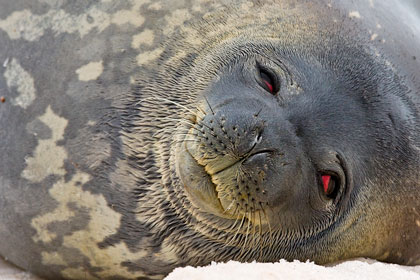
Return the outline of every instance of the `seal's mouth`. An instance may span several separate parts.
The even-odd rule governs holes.
[[[184,187],[191,201],[197,208],[224,218],[236,220],[245,216],[250,220],[254,220],[258,214],[258,211],[264,211],[264,206],[267,202],[263,199],[259,198],[256,193],[259,191],[265,173],[261,170],[252,174],[246,171],[246,165],[253,161],[263,161],[271,155],[276,154],[276,150],[270,149],[265,149],[255,150],[256,144],[251,146],[244,154],[235,156],[224,151],[216,151],[205,145],[191,138],[194,130],[190,130],[189,137],[182,142],[179,152],[183,155],[178,157],[177,166],[180,177]],[[263,195],[266,192],[261,190]],[[257,222],[261,225],[264,222]],[[256,138],[261,137],[256,134]]]

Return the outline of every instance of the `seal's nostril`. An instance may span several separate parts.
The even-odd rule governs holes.
[[[256,143],[260,143],[262,139],[262,129],[258,131],[256,137]]]
[[[257,138],[257,143],[261,142],[262,136],[262,131],[260,131],[259,133],[258,131]]]

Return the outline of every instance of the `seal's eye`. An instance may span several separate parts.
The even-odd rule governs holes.
[[[260,84],[265,90],[274,95],[275,94],[278,92],[278,83],[276,75],[269,70],[261,67],[259,67],[259,72]]]
[[[339,180],[337,176],[326,174],[324,174],[321,176],[322,180],[323,190],[325,195],[329,198],[332,199],[336,197],[338,189],[339,184]]]

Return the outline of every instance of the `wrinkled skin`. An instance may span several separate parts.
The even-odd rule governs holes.
[[[322,264],[355,257],[365,257],[408,265],[420,264],[420,53],[419,5],[412,1],[354,1],[344,4],[321,1],[233,1],[222,4],[209,1],[91,1],[40,0],[29,3],[14,1],[0,1],[0,96],[4,97],[0,104],[0,254],[22,268],[49,279],[160,279],[176,267],[231,260],[251,261],[304,260],[309,259]],[[325,193],[323,183],[326,175],[336,186]]]

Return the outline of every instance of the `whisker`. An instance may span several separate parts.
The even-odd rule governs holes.
[[[271,247],[272,243],[271,243],[273,239],[272,235],[272,231],[270,222],[267,214],[261,202],[259,203],[264,215],[266,220],[267,220],[267,222],[269,229],[269,240],[270,240],[269,244]]]
[[[149,99],[154,99],[152,98],[159,100],[165,101],[173,104],[177,106],[186,110],[192,114],[195,115],[195,113],[194,111],[179,103],[175,101],[165,98],[157,96],[153,96],[144,99],[140,101],[139,100],[139,104],[141,102],[147,101]]]
[[[160,120],[165,120],[177,122],[177,123],[180,122],[184,121],[185,122],[188,124],[192,125],[196,125],[195,124],[186,118],[174,118],[167,116],[163,118]]]
[[[252,230],[252,234],[253,238],[251,243],[250,246],[251,248],[255,248],[257,240],[256,231],[255,213],[255,208],[254,206],[251,210]]]
[[[204,116],[208,115],[207,114],[201,107],[197,107],[197,110]]]
[[[256,114],[254,114],[255,118],[256,116],[257,118],[263,109],[262,107]]]
[[[188,142],[197,143],[201,143],[201,141],[192,139],[186,139],[188,140],[183,139],[185,140],[174,140],[169,144],[171,145],[183,143]]]
[[[258,211],[259,221],[259,236],[260,240],[258,241],[260,241],[259,248],[260,249],[259,260],[263,259],[262,258],[263,248],[264,242],[263,244],[262,228],[262,224],[261,215],[260,211]]]
[[[235,202],[236,204],[236,199],[233,199],[231,203],[230,202],[229,206],[222,212],[225,213],[231,209],[231,208],[234,204]],[[229,193],[226,193],[226,197],[228,194]]]
[[[235,228],[236,224],[238,221],[240,213],[238,211],[238,215],[236,219],[235,220],[234,224],[229,228],[229,232],[230,232]],[[233,216],[235,215],[239,208],[238,209],[238,205],[236,205],[235,209],[232,215]]]
[[[235,240],[237,235],[238,235],[239,232],[243,225],[243,224],[245,217],[243,214],[241,221],[241,222],[235,234],[233,239]]]
[[[204,96],[204,98],[209,108],[213,115],[214,117],[215,114],[207,98]]]
[[[248,212],[248,221],[247,229],[245,237],[245,240],[243,248],[244,249],[246,250],[248,245],[248,239],[250,227],[251,221],[251,212]],[[248,209],[246,210],[248,211]]]
[[[235,218],[235,223],[233,225],[229,230],[230,231],[234,230],[235,226],[236,227],[238,220],[239,222],[240,213],[241,215],[240,211],[238,211],[239,209],[238,204],[235,209],[235,210],[234,214],[237,210],[238,212],[238,214],[236,220]],[[233,242],[236,241],[237,231],[236,234],[232,237],[230,239],[226,244],[226,246],[228,246],[232,245]],[[240,229],[240,225],[238,229],[238,230]]]

